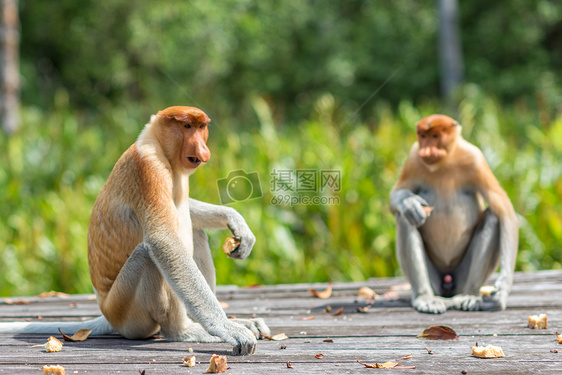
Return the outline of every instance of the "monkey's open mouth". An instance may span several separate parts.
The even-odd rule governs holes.
[[[201,164],[201,160],[196,157],[187,157],[188,161],[192,164],[196,166],[200,165]]]

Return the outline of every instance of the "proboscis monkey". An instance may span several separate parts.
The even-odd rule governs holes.
[[[494,176],[480,150],[462,138],[460,125],[452,118],[442,115],[430,115],[417,123],[417,141],[412,147],[398,180],[391,193],[390,206],[396,218],[396,245],[397,257],[402,270],[412,287],[412,304],[416,310],[428,313],[442,313],[449,308],[468,310],[504,310],[511,287],[518,245],[518,219],[509,198]],[[500,272],[495,285],[495,291],[489,296],[480,296],[479,289],[500,264]]]
[[[56,333],[58,328],[69,330],[87,328],[94,330],[93,334],[106,334],[115,331],[128,338],[136,339],[149,337],[160,331],[165,338],[176,341],[225,342],[232,344],[234,354],[250,354],[254,352],[260,332],[269,335],[269,330],[262,319],[228,319],[215,295],[215,271],[211,253],[204,229],[220,229],[229,228],[240,241],[239,247],[228,256],[242,260],[248,256],[255,242],[255,238],[242,216],[232,208],[208,204],[189,198],[188,176],[210,159],[210,152],[206,144],[210,119],[203,111],[193,107],[176,106],[167,108],[151,118],[136,142],[119,159],[96,200],[91,217],[88,239],[88,255],[91,278],[103,316],[89,321],[75,323],[0,323],[0,332]]]

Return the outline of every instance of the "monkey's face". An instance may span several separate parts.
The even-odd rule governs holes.
[[[197,123],[199,124],[179,124],[182,128],[182,136],[183,140],[180,152],[180,160],[184,168],[190,170],[194,170],[202,164],[208,162],[211,154],[206,144],[209,133],[207,124]]]
[[[432,165],[438,163],[450,152],[451,147],[454,143],[456,136],[456,126],[459,124],[451,118],[443,115],[433,115],[423,119],[417,124],[416,128],[419,147],[419,156],[425,164]]]
[[[164,137],[172,144],[171,147],[166,147],[165,150],[173,150],[174,155],[168,156],[174,159],[178,158],[181,165],[191,173],[203,163],[207,163],[210,158],[210,152],[206,144],[209,135],[208,126],[210,119],[204,112],[197,108],[184,106],[173,106],[159,112],[158,115],[164,118],[164,129],[169,134]],[[179,152],[177,151],[179,145]]]

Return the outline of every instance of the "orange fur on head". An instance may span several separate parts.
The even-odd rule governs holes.
[[[443,129],[458,125],[458,122],[451,118],[447,116],[439,114],[435,114],[424,118],[417,123],[416,127],[417,131],[427,131],[430,129],[444,128]]]
[[[184,106],[172,106],[158,112],[158,116],[163,116],[171,119],[175,119],[176,121],[188,124],[192,126],[197,127],[201,125],[206,125],[210,123],[210,119],[203,111],[199,109],[194,107]]]

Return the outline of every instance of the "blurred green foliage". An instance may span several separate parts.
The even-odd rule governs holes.
[[[409,102],[401,102],[395,110],[382,101],[374,100],[374,115],[369,124],[360,123],[328,94],[317,100],[311,118],[281,130],[275,127],[271,110],[263,98],[255,98],[253,103],[259,125],[256,131],[235,131],[219,122],[212,124],[209,144],[213,155],[209,163],[191,177],[191,194],[197,199],[219,204],[218,181],[237,169],[259,173],[263,197],[233,204],[244,216],[258,239],[252,255],[244,262],[230,260],[219,249],[228,231],[210,232],[211,248],[215,250],[218,282],[239,284],[300,282],[334,280],[362,280],[369,277],[400,274],[394,255],[394,222],[388,208],[388,195],[415,136],[414,125],[418,119],[438,110],[431,106],[415,107]],[[1,154],[0,187],[0,206],[8,208],[0,223],[0,294],[32,294],[50,288],[73,292],[91,292],[86,255],[87,229],[93,203],[116,159],[135,139],[144,122],[135,111],[114,110],[93,124],[78,111],[70,110],[66,95],[58,93],[55,110],[47,113],[30,107],[22,111],[24,129],[12,138],[2,137],[0,147],[7,152]],[[468,85],[458,111],[465,138],[481,147],[491,167],[513,201],[522,223],[518,269],[561,268],[562,264],[562,171],[558,162],[562,157],[562,115],[543,127],[536,127],[536,114],[523,107],[506,110],[475,86]],[[342,171],[342,190],[336,194],[341,204],[329,205],[295,205],[272,204],[271,172],[281,169],[337,169]],[[350,121],[344,122],[338,118],[338,113]]]
[[[258,239],[253,253],[245,262],[231,261],[219,249],[228,232],[211,232],[219,283],[241,284],[352,280],[400,274],[394,255],[394,222],[388,208],[388,196],[415,136],[414,125],[423,116],[440,111],[460,119],[466,139],[481,147],[494,173],[511,198],[521,220],[521,237],[517,268],[521,270],[562,267],[562,98],[562,7],[561,2],[513,0],[496,4],[481,0],[459,2],[466,83],[456,94],[456,108],[446,108],[439,102],[439,70],[437,52],[437,13],[434,1],[300,1],[260,2],[255,0],[136,2],[125,1],[60,0],[55,3],[35,0],[20,0],[21,16],[22,128],[15,136],[0,136],[0,295],[24,295],[54,289],[70,292],[91,292],[86,253],[88,223],[93,202],[119,156],[133,142],[151,114],[169,105],[196,105],[212,116],[210,147],[213,156],[210,162],[191,177],[191,194],[197,199],[219,204],[217,181],[240,169],[259,174],[264,197],[232,205],[246,218]],[[339,205],[272,205],[271,172],[282,169],[335,169],[343,171]]]

